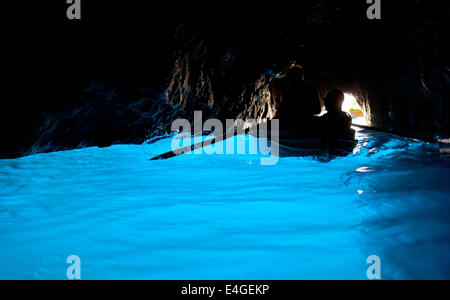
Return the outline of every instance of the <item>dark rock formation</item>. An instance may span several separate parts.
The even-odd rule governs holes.
[[[59,151],[93,146],[106,147],[115,144],[135,144],[142,143],[147,139],[168,132],[171,124],[177,115],[177,110],[163,99],[162,95],[156,93],[150,89],[141,89],[129,103],[125,102],[126,96],[122,95],[119,86],[114,90],[107,89],[101,82],[93,82],[83,92],[80,100],[75,105],[64,112],[49,115],[44,114],[37,121],[36,130],[28,145],[23,148],[22,154],[27,155],[42,152]]]
[[[185,2],[186,14],[178,32],[179,50],[167,96],[168,101],[185,110],[190,110],[194,106],[206,105],[223,117],[272,118],[277,108],[270,86],[271,80],[264,72],[267,67],[279,72],[292,60],[305,66],[308,80],[318,87],[323,97],[330,88],[339,88],[356,96],[369,115],[373,125],[411,130],[424,130],[430,133],[448,132],[448,107],[449,95],[447,30],[449,17],[448,1],[403,1],[399,0],[383,1],[382,21],[371,21],[366,17],[367,1],[351,0],[312,0],[299,2],[294,8],[292,2],[279,1],[275,4],[267,4],[263,1],[249,1],[244,8],[238,1],[227,2],[228,6],[216,11],[207,1]]]
[[[396,0],[382,1],[382,20],[367,20],[366,11],[368,6],[364,0],[255,1],[172,0],[157,8],[134,4],[126,10],[105,0],[91,12],[86,25],[64,24],[65,36],[53,30],[59,26],[55,20],[47,26],[34,28],[37,37],[21,38],[36,44],[57,40],[59,45],[20,55],[9,75],[18,79],[11,87],[18,101],[9,103],[15,109],[2,109],[2,128],[14,127],[6,135],[7,143],[0,148],[0,157],[12,157],[40,152],[124,143],[140,143],[146,138],[166,131],[176,116],[191,118],[194,110],[201,110],[209,117],[254,119],[273,118],[278,108],[271,86],[271,78],[266,71],[280,72],[293,60],[305,67],[307,80],[318,88],[322,98],[330,88],[339,88],[356,96],[369,115],[373,125],[409,131],[420,130],[430,134],[448,134],[449,69],[447,37],[450,10],[448,0]],[[49,32],[43,41],[40,32]],[[27,44],[18,51],[32,48]],[[117,23],[120,18],[128,22]]]

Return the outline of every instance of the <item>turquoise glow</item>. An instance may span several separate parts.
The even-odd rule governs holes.
[[[147,161],[153,154],[170,148],[170,139],[152,145],[134,146],[116,146],[105,149],[90,148],[81,150],[37,155],[19,159],[0,161],[0,279],[65,279],[67,266],[66,260],[69,255],[78,255],[82,260],[82,279],[366,279],[367,257],[377,255],[381,257],[383,279],[422,279],[450,277],[449,163],[441,154],[438,146],[385,135],[359,132],[360,143],[354,154],[325,163],[306,158],[281,158],[277,166],[260,167],[258,156],[227,156],[187,155],[164,161]]]

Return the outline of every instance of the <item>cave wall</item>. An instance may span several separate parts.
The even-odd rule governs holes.
[[[370,20],[366,17],[367,1],[353,0],[319,0],[301,1],[294,7],[291,2],[279,1],[275,4],[263,1],[248,1],[245,5],[233,0],[219,8],[207,1],[184,1],[184,16],[177,32],[178,47],[175,63],[166,94],[167,101],[177,106],[188,115],[194,109],[201,109],[219,117],[272,118],[278,109],[270,88],[271,78],[265,72],[268,68],[278,73],[292,61],[296,61],[305,67],[307,80],[316,86],[322,98],[330,88],[340,88],[355,95],[368,114],[372,125],[426,131],[431,133],[448,132],[448,101],[449,97],[448,62],[448,47],[445,43],[449,16],[448,1],[417,0],[413,1],[392,0],[382,2],[382,20]]]
[[[172,120],[179,117],[192,118],[194,110],[202,110],[207,117],[252,119],[273,118],[277,111],[277,103],[271,89],[271,79],[267,71],[280,72],[293,60],[305,66],[307,80],[316,86],[322,98],[330,88],[340,88],[355,95],[368,113],[373,125],[448,135],[449,70],[447,36],[450,17],[448,0],[382,0],[382,21],[369,21],[366,16],[367,5],[365,0],[304,0],[300,1],[234,0],[220,1],[198,0],[169,0],[162,2],[138,2],[125,6],[100,0],[88,4],[83,22],[75,24],[58,17],[65,6],[37,3],[31,16],[8,14],[12,19],[33,25],[18,31],[8,31],[6,37],[8,63],[4,71],[7,76],[4,92],[9,95],[2,103],[0,122],[4,143],[0,144],[0,158],[8,158],[44,152],[126,143],[142,143],[145,139],[169,131]]]
[[[3,79],[0,111],[0,158],[13,158],[37,153],[125,143],[142,143],[147,137],[158,134],[168,128],[177,111],[161,97],[167,86],[167,79],[173,67],[174,31],[179,26],[180,12],[179,0],[116,2],[105,0],[83,1],[81,21],[71,21],[66,18],[67,3],[63,1],[31,1],[25,5],[21,2],[10,1],[4,5],[4,19],[7,26],[4,31],[3,41],[5,53],[2,68]]]

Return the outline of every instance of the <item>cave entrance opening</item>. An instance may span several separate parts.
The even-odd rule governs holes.
[[[349,113],[352,117],[353,121],[353,124],[359,125],[368,126],[370,125],[368,121],[366,113],[362,107],[358,103],[356,98],[353,94],[349,93],[345,93],[345,97],[344,102],[342,106],[342,111]]]

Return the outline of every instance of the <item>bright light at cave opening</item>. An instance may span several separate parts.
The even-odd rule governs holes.
[[[356,98],[353,94],[345,93],[345,97],[344,102],[342,107],[342,111],[344,111],[348,113],[352,116],[353,122],[353,124],[362,125],[366,126],[370,125],[368,121],[367,120],[366,115],[364,111],[358,103]]]

